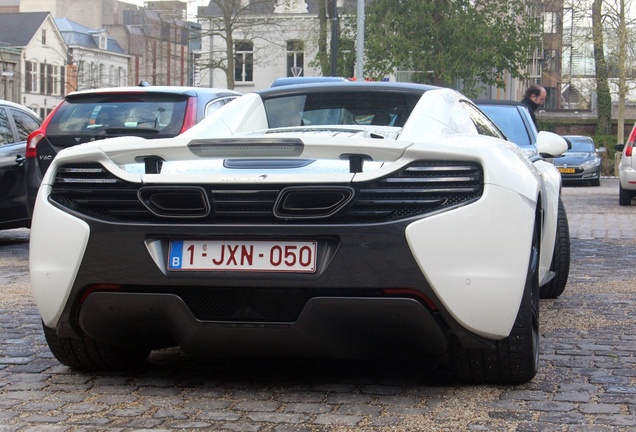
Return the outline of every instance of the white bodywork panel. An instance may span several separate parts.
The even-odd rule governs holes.
[[[508,336],[516,317],[524,287],[537,208],[542,207],[544,214],[539,276],[541,281],[548,278],[554,243],[560,186],[560,176],[553,165],[543,162],[532,164],[515,145],[498,139],[478,135],[470,118],[461,107],[462,99],[456,92],[448,90],[426,91],[403,128],[398,140],[370,138],[364,134],[326,136],[309,132],[268,134],[266,138],[298,138],[303,142],[302,153],[296,158],[316,160],[316,165],[290,170],[268,170],[265,177],[244,173],[238,178],[236,172],[222,167],[223,158],[248,158],[234,151],[220,152],[209,158],[199,158],[187,146],[194,139],[214,141],[219,138],[264,138],[258,132],[268,128],[262,100],[255,94],[246,95],[230,103],[179,137],[159,140],[121,139],[104,141],[72,147],[59,153],[45,176],[35,209],[31,239],[31,275],[34,294],[46,325],[54,328],[70,291],[90,234],[85,223],[58,209],[47,200],[57,167],[68,162],[99,162],[115,175],[129,182],[161,184],[199,183],[216,184],[231,181],[280,184],[337,183],[359,182],[383,177],[416,160],[475,161],[484,167],[484,194],[478,201],[465,206],[426,216],[408,226],[405,233],[409,246],[421,270],[444,305],[459,323],[475,333],[491,339],[499,339]],[[372,159],[361,173],[349,173],[341,155],[361,152]],[[159,174],[146,174],[139,168],[139,157],[157,156],[165,160],[166,171]]]

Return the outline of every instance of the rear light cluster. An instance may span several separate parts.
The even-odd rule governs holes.
[[[627,142],[624,150],[625,156],[627,156],[631,157],[632,155],[633,148],[636,140],[636,125],[635,125],[631,132]]]
[[[197,101],[195,97],[190,97],[187,102],[183,125],[179,133],[180,134],[184,132],[194,126],[197,122]]]
[[[40,126],[40,128],[32,132],[27,138],[27,143],[26,150],[25,154],[26,158],[35,158],[37,155],[37,147],[40,142],[45,138],[47,129],[52,117],[62,104],[60,103],[45,119]]]

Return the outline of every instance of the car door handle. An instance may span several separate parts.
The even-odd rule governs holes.
[[[17,155],[15,159],[16,164],[20,166],[24,165],[26,158],[22,155]]]

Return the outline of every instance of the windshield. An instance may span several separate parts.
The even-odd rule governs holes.
[[[593,153],[595,150],[595,145],[591,139],[583,138],[576,138],[570,137],[571,145],[572,143],[572,148],[567,152],[578,152]]]
[[[326,92],[322,93],[297,94],[282,96],[265,100],[264,103],[270,128],[276,128],[300,126],[343,125],[354,125],[403,126],[420,96],[395,93],[346,92]]]
[[[102,95],[67,99],[51,120],[46,132],[48,136],[76,134],[89,135],[108,135],[113,136],[130,135],[160,137],[167,137],[176,136],[180,131],[184,121],[187,98],[179,95],[151,95],[147,94],[131,95]]]

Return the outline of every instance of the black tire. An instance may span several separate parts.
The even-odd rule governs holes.
[[[51,351],[59,362],[74,369],[91,371],[98,370],[108,370],[112,371],[133,369],[144,363],[150,353],[150,349],[121,347],[105,345],[100,343],[85,334],[81,339],[69,338],[62,338],[57,335],[55,330],[50,328],[43,324],[44,335]]]
[[[509,336],[496,342],[493,349],[466,349],[455,342],[451,348],[451,365],[457,378],[465,382],[476,384],[520,384],[525,383],[533,379],[537,372],[539,359],[539,306],[538,263],[539,251],[538,228],[535,232],[523,296],[514,325]]]
[[[594,186],[600,186],[601,182],[600,183],[600,179],[595,179],[591,180],[591,185]]]
[[[554,299],[560,296],[564,292],[569,275],[570,261],[570,240],[569,225],[565,206],[559,197],[556,235],[554,251],[550,269],[554,273],[554,277],[546,284],[540,287],[539,296],[543,299]]]
[[[627,206],[631,205],[632,196],[631,191],[623,189],[619,182],[619,205],[623,206]]]

